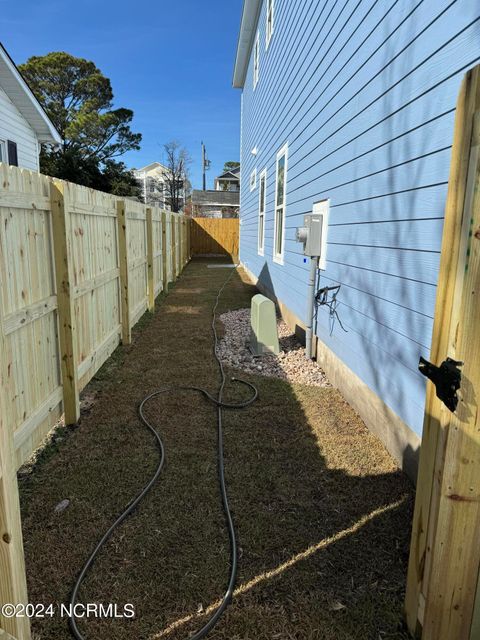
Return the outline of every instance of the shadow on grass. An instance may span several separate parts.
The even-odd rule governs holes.
[[[382,447],[335,389],[290,386],[286,381],[256,376],[243,376],[258,386],[260,398],[246,411],[225,412],[225,450],[227,483],[239,541],[240,562],[236,597],[210,638],[227,640],[406,638],[401,617],[411,515],[412,488]],[[32,474],[21,479],[22,507],[30,601],[47,603],[66,601],[70,588],[92,546],[116,515],[149,478],[159,458],[153,443],[137,419],[136,408],[144,395],[162,385],[195,384],[216,390],[219,375],[211,354],[210,317],[215,295],[230,271],[207,268],[208,261],[192,261],[169,295],[135,338],[109,365],[108,374],[95,380],[96,402],[74,431],[57,444],[55,453],[38,464]],[[126,521],[101,554],[82,591],[82,602],[133,603],[137,616],[132,620],[91,618],[80,623],[86,638],[119,639],[187,638],[205,622],[208,609],[222,596],[228,576],[229,549],[216,478],[215,408],[192,394],[178,394],[153,401],[147,410],[166,443],[167,463],[160,481],[131,518]],[[235,272],[221,299],[219,311],[246,307],[256,290]],[[43,640],[70,638],[65,620],[57,617],[33,620],[33,630]],[[71,505],[60,514],[53,513],[56,504],[67,497]],[[239,389],[229,384],[227,398],[238,399]]]

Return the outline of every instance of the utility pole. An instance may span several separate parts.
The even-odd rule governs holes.
[[[206,189],[206,172],[210,167],[210,161],[207,159],[206,155],[206,151],[204,143],[203,144],[203,140],[201,144],[202,150],[202,164],[203,186],[203,191],[207,190]]]

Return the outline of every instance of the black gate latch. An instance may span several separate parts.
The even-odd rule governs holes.
[[[461,381],[461,372],[458,367],[462,366],[463,362],[453,360],[449,357],[438,367],[429,362],[420,356],[419,365],[419,371],[433,382],[436,388],[436,395],[447,407],[452,413],[456,410],[458,403],[457,391],[460,387]]]

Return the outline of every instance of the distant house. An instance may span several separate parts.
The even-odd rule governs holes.
[[[192,217],[234,218],[238,217],[239,205],[239,193],[234,191],[212,190],[193,190],[191,198],[192,212]]]
[[[24,79],[4,47],[0,43],[0,162],[33,170],[39,172],[39,156],[41,144],[60,145],[62,140],[59,134]]]
[[[214,179],[215,190],[193,190],[191,200],[192,217],[199,217],[230,218],[237,218],[239,213],[240,185],[240,167],[226,172]]]
[[[457,93],[464,73],[480,60],[480,3],[469,0],[408,2],[306,2],[299,0],[244,0],[233,82],[242,92],[242,177],[240,201],[240,260],[265,293],[276,299],[293,325],[305,326],[307,311],[308,261],[294,235],[306,215],[319,208],[329,217],[323,240],[327,242],[317,276],[317,288],[338,285],[336,316],[327,305],[319,306],[313,327],[318,361],[371,428],[413,476],[421,436],[425,402],[425,379],[418,371],[419,356],[429,357]]]
[[[169,189],[167,181],[165,177],[169,171],[167,167],[158,162],[154,162],[138,169],[133,169],[133,173],[141,189],[146,204],[154,205],[167,210],[171,209],[169,198]],[[185,202],[185,180],[181,186],[181,205],[180,209],[182,210]]]
[[[146,204],[153,204],[163,209],[167,209],[167,192],[165,180],[165,172],[167,172],[167,167],[158,162],[154,162],[138,169],[133,169],[133,173],[141,189]]]
[[[217,177],[214,179],[215,190],[222,191],[240,192],[240,166],[238,168],[228,171]]]

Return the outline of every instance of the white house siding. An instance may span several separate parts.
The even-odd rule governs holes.
[[[39,160],[37,139],[35,133],[0,86],[0,139],[5,141],[10,140],[17,144],[18,164],[22,167],[37,171],[39,170]]]
[[[251,54],[243,92],[241,214],[241,260],[299,319],[305,319],[308,270],[299,244],[295,243],[295,231],[315,202],[330,197],[331,204],[326,271],[321,271],[320,286],[341,284],[338,313],[348,333],[344,333],[337,321],[331,335],[326,308],[320,308],[316,329],[317,336],[415,432],[421,435],[426,382],[417,369],[419,355],[429,356],[452,139],[455,103],[464,72],[480,61],[480,2],[472,0],[396,0],[389,2],[373,0],[275,0],[275,29],[269,48],[265,49],[265,1],[262,6],[258,27],[260,34],[260,79],[254,90]],[[273,262],[275,155],[288,142],[287,196],[284,265]],[[258,187],[250,192],[248,177],[255,168],[258,175],[266,168],[267,176],[264,258],[257,253]]]

